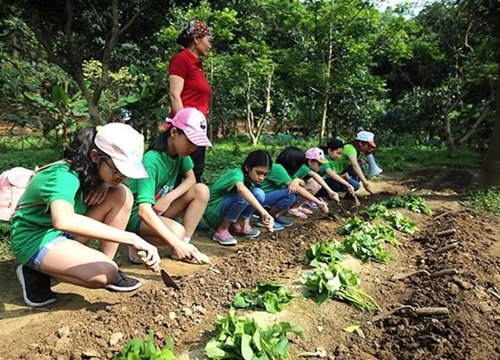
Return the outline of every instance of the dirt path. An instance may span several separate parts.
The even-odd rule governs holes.
[[[390,264],[363,263],[349,257],[343,264],[359,274],[362,288],[372,295],[386,311],[404,303],[416,307],[447,307],[451,313],[447,316],[421,317],[406,309],[374,322],[371,316],[343,303],[328,300],[318,308],[311,300],[301,297],[300,275],[310,270],[299,261],[311,243],[338,238],[336,230],[344,219],[333,221],[317,214],[312,221],[303,221],[280,233],[278,241],[268,235],[257,241],[246,241],[234,248],[222,248],[205,235],[196,239],[195,243],[212,257],[211,266],[192,266],[165,259],[164,264],[180,283],[181,292],[165,288],[158,277],[139,266],[130,266],[123,250],[117,260],[129,274],[139,277],[144,284],[137,292],[130,294],[116,294],[101,290],[87,290],[60,283],[53,288],[58,294],[58,302],[44,310],[34,310],[24,306],[15,274],[15,263],[0,262],[0,282],[3,290],[0,294],[0,359],[52,359],[111,358],[128,339],[139,336],[144,338],[149,330],[153,331],[159,344],[169,335],[174,338],[177,354],[184,353],[184,358],[201,358],[200,349],[211,335],[215,318],[226,313],[236,291],[253,286],[253,282],[274,280],[289,285],[297,295],[281,314],[271,315],[264,312],[248,312],[260,323],[270,323],[278,320],[295,321],[305,329],[306,337],[292,339],[291,350],[293,355],[323,347],[332,359],[499,359],[500,289],[500,225],[498,219],[479,216],[460,205],[458,193],[471,184],[473,178],[459,170],[431,170],[410,173],[385,175],[375,182],[377,196],[361,198],[364,205],[412,190],[423,196],[434,211],[433,218],[402,211],[417,222],[420,230],[413,238],[397,235],[404,245],[394,251]],[[390,279],[395,274],[413,269],[433,273],[445,269],[456,269],[458,273],[433,279],[423,274],[396,281]],[[452,242],[459,242],[455,249],[437,255],[432,251]],[[353,324],[360,325],[362,332],[349,334],[341,329]],[[437,236],[438,232],[452,228],[457,231],[449,236]]]

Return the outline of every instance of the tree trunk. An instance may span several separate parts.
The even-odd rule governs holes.
[[[495,187],[500,187],[500,62],[499,64],[497,78],[497,82],[495,98],[495,120],[487,151],[483,160],[481,181],[480,186],[484,188]],[[498,42],[500,46],[500,41],[498,41]]]
[[[493,187],[500,187],[500,4],[496,1],[490,1],[489,16],[489,21],[492,27],[496,45],[495,48],[497,65],[498,65],[496,84],[495,103],[495,120],[489,143],[489,145],[483,161],[482,174],[480,181],[480,186],[484,188]]]
[[[254,120],[254,116],[253,112],[251,108],[251,86],[252,80],[249,72],[247,70],[246,72],[247,78],[246,101],[246,117],[245,126],[247,131],[250,136],[252,143],[252,144],[256,144],[257,140],[254,134],[253,135]]]

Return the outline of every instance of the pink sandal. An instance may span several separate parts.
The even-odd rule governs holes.
[[[307,215],[312,215],[314,212],[313,211],[302,206],[298,208],[299,211]]]
[[[290,215],[292,215],[298,217],[302,219],[306,219],[309,217],[306,214],[299,210],[301,209],[297,208],[291,208],[286,212]]]

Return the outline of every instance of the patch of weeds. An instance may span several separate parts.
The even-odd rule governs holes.
[[[494,215],[500,215],[500,188],[491,188],[493,189],[471,191],[467,194],[465,203],[472,208],[482,212],[490,213]]]
[[[285,304],[289,302],[293,296],[291,290],[285,286],[271,282],[267,283],[263,283],[257,282],[254,288],[249,292],[238,292],[235,296],[233,303],[234,308],[247,308],[254,307],[263,308],[268,312],[273,314],[283,310]]]
[[[0,260],[9,260],[13,259],[13,256],[11,248],[10,235],[10,223],[6,222],[1,222],[0,220]]]
[[[219,319],[216,323],[216,335],[209,340],[202,352],[210,359],[242,359],[247,360],[258,359],[281,360],[291,360],[288,348],[289,341],[286,334],[292,333],[303,337],[303,329],[295,323],[291,322],[282,322],[273,324],[263,328],[258,325],[253,318],[247,317],[239,317],[235,315],[235,311],[232,307],[226,316]]]
[[[147,339],[145,340],[139,338],[135,338],[127,342],[116,356],[114,360],[131,360],[135,359],[140,360],[140,359],[157,360],[178,360],[173,351],[174,344],[171,337],[167,338],[164,349],[159,349],[155,346],[152,332],[150,332]]]
[[[359,286],[360,282],[358,276],[350,270],[342,267],[338,264],[319,264],[319,266],[312,272],[302,277],[301,282],[305,285],[307,290],[305,296],[314,297],[318,306],[328,299],[335,299],[352,304],[362,310],[370,312],[380,311],[380,308],[373,298],[363,291]]]

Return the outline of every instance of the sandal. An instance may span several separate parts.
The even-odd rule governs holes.
[[[302,206],[296,209],[300,210],[299,211],[307,215],[311,215],[315,213],[311,210]]]
[[[291,208],[286,212],[290,215],[292,215],[298,217],[302,219],[307,219],[308,216],[304,213],[298,208]]]

